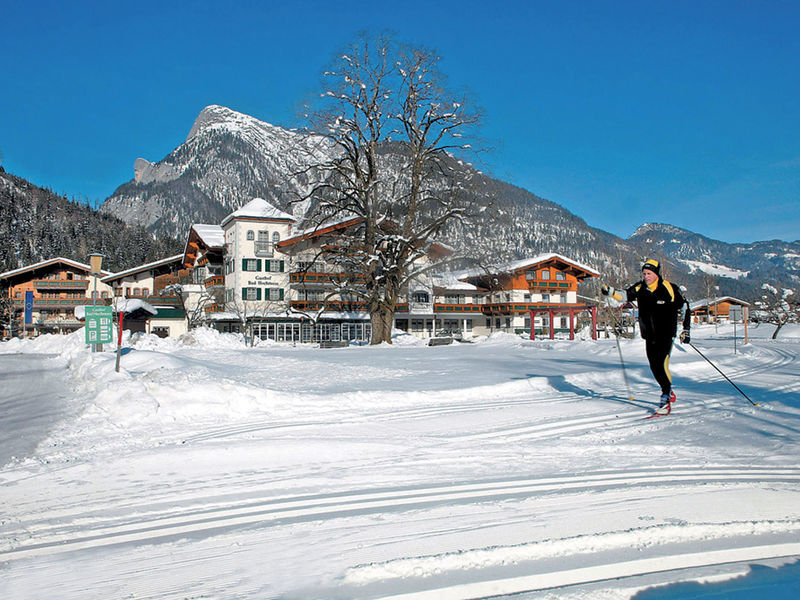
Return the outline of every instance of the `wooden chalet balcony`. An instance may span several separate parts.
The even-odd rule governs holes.
[[[204,311],[207,313],[216,313],[225,312],[224,305],[214,303],[204,307]]]
[[[33,281],[34,288],[38,290],[48,289],[63,290],[84,290],[88,289],[89,283],[89,279],[75,279],[71,280],[61,279],[41,279]]]
[[[290,275],[290,283],[336,284],[342,283],[345,280],[350,280],[351,282],[364,284],[364,276],[344,273],[320,272],[292,272]]]
[[[222,275],[215,275],[205,279],[204,284],[206,289],[218,287],[224,287],[225,283],[225,277]]]
[[[367,307],[366,303],[333,301],[327,303],[320,301],[290,301],[291,308],[300,311],[316,311],[323,308],[330,311],[355,312],[361,312],[366,311]]]
[[[545,280],[528,280],[528,284],[529,288],[534,289],[548,288],[549,289],[575,289],[577,288],[572,288],[570,283],[565,281]]]
[[[92,305],[92,298],[81,297],[83,298],[34,298],[33,303],[33,310],[47,308],[71,308],[82,305]],[[98,298],[96,304],[99,305],[108,305],[112,302],[110,298]],[[14,299],[14,304],[15,308],[24,308],[24,299]]]

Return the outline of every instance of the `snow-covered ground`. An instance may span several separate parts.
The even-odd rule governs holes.
[[[238,338],[200,330],[193,345],[148,336],[128,343],[117,374],[114,352],[89,353],[81,335],[0,343],[0,598],[113,599],[117,598],[456,599],[520,594],[514,598],[689,598],[715,593],[725,598],[800,598],[800,328],[785,327],[774,342],[769,327],[750,328],[751,344],[733,346],[731,326],[693,328],[694,344],[760,406],[753,406],[689,346],[673,350],[672,367],[678,401],[669,417],[646,420],[659,395],[647,368],[641,339],[620,342],[633,398],[628,399],[615,340],[535,341],[504,334],[475,342],[428,348],[405,336],[392,346],[336,348],[267,344],[247,349]]]

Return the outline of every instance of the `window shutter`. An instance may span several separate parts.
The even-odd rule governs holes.
[[[247,269],[247,259],[242,259],[242,271],[246,271]]]
[[[261,259],[257,259],[257,269],[256,269],[259,273],[262,269],[261,270],[262,265],[262,261]]]
[[[261,288],[257,288],[257,292],[256,296],[258,301],[260,301],[262,298],[262,292]]]
[[[283,260],[281,260],[280,263],[280,272],[284,272],[284,264],[285,264]]]
[[[283,288],[280,288],[279,291],[279,299],[282,300],[284,299],[284,292]],[[282,266],[283,265],[283,261],[281,261]]]
[[[242,288],[242,300],[247,300],[247,288]]]

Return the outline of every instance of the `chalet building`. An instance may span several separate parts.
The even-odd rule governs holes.
[[[184,254],[179,254],[174,256],[105,276],[100,280],[112,289],[115,304],[123,305],[122,300],[140,300],[156,310],[155,314],[149,316],[142,327],[136,329],[164,337],[178,337],[188,330],[185,310],[178,290],[170,287],[182,278],[190,275],[188,270],[181,271]]]
[[[713,298],[707,298],[690,303],[693,322],[703,322],[707,323],[726,322],[731,321],[731,315],[739,311],[738,320],[746,319],[751,305],[748,302],[728,296]]]
[[[360,219],[351,218],[313,229],[297,230],[293,216],[278,210],[262,199],[254,199],[216,225],[196,225],[190,230],[182,265],[192,272],[184,288],[187,312],[200,314],[199,320],[222,331],[246,332],[266,340],[306,342],[369,340],[371,335],[369,316],[361,299],[336,293],[343,282],[353,283],[354,275],[320,259],[320,248],[335,241],[341,230],[357,225]],[[578,282],[598,275],[597,271],[557,254],[548,254],[456,277],[421,275],[409,284],[396,308],[395,327],[426,339],[443,332],[457,332],[464,337],[489,334],[495,331],[520,332],[543,333],[574,332],[578,316],[586,316],[592,309],[577,301]],[[443,245],[432,244],[422,262],[452,251]]]
[[[3,333],[4,338],[22,335],[23,331],[32,336],[44,333],[71,333],[84,325],[75,317],[75,307],[92,304],[95,297],[97,304],[110,304],[113,289],[101,279],[111,273],[104,271],[97,275],[92,274],[90,265],[63,258],[55,258],[0,274],[0,286],[11,305],[11,321]],[[26,292],[32,292],[31,323],[26,326],[24,319]]]
[[[531,336],[547,333],[551,338],[557,333],[569,333],[573,338],[578,316],[595,319],[594,307],[579,302],[577,294],[578,284],[586,278],[600,276],[597,271],[563,256],[551,253],[461,275],[457,279],[474,285],[479,291],[477,298],[483,319],[475,330],[476,334],[489,334],[495,331],[502,331],[514,333],[530,332]]]

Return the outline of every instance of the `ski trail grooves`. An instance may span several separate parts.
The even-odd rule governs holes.
[[[380,600],[476,600],[506,595],[600,582],[615,579],[694,568],[778,558],[792,557],[800,554],[800,543],[778,544],[694,553],[605,564],[540,574],[457,585],[391,596],[385,596]]]
[[[33,535],[29,542],[0,551],[0,562],[39,555],[95,548],[126,543],[154,543],[161,539],[200,533],[208,535],[232,528],[257,525],[264,526],[281,522],[327,519],[356,514],[396,512],[445,503],[472,503],[503,498],[528,497],[540,494],[568,493],[604,488],[685,484],[776,482],[800,483],[800,468],[687,468],[658,472],[610,472],[549,478],[491,481],[467,484],[374,491],[362,490],[332,495],[269,498],[261,501],[236,504],[202,510],[175,512],[161,516],[135,520],[129,515],[122,517],[124,524],[110,524],[106,521],[85,522],[80,526],[84,533],[79,534],[50,531],[48,527],[29,524],[20,532],[7,532],[6,540],[25,535]]]

